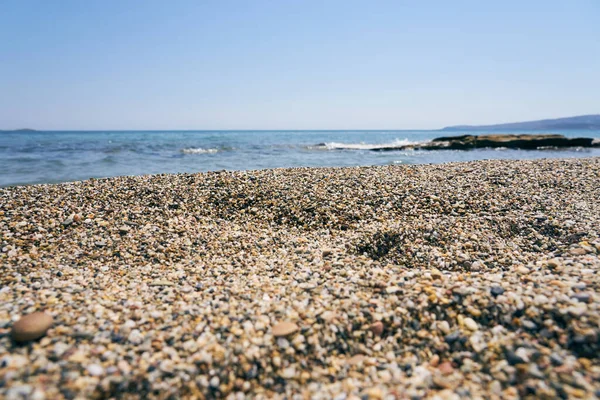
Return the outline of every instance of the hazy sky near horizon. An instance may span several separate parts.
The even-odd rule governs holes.
[[[0,129],[29,128],[54,130],[71,129],[434,129],[448,125],[495,123],[600,113],[600,0],[462,1],[363,1],[343,0],[313,1],[85,0],[5,0],[0,3]]]

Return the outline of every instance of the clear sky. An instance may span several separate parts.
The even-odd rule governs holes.
[[[236,1],[168,0],[0,0],[0,128],[76,129],[429,129],[455,124],[480,124],[600,113],[600,0],[413,1],[293,0],[242,0]]]

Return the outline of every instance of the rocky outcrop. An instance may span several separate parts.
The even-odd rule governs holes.
[[[399,146],[374,148],[373,151],[388,151],[412,149],[429,150],[466,150],[486,148],[503,148],[532,150],[550,148],[581,147],[600,147],[600,140],[591,138],[568,138],[562,135],[554,134],[492,134],[490,135],[467,135],[442,137],[436,138],[429,142]]]

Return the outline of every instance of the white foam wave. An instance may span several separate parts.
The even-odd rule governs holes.
[[[415,141],[411,141],[407,139],[397,139],[392,142],[375,144],[371,143],[351,143],[329,142],[323,144],[322,146],[328,150],[373,150],[384,148],[389,148],[400,147],[419,143]]]
[[[213,154],[218,152],[220,150],[213,148],[206,149],[204,148],[186,148],[181,150],[182,153],[187,154]]]

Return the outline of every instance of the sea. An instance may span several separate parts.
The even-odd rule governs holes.
[[[32,131],[0,132],[0,186],[24,185],[76,181],[92,178],[169,173],[191,173],[224,170],[251,170],[296,167],[338,167],[407,164],[431,164],[488,159],[522,159],[600,157],[600,148],[578,148],[533,150],[483,149],[463,151],[457,150],[408,150],[379,152],[372,149],[427,141],[440,136],[462,135],[468,132],[392,130],[361,130],[357,131]],[[509,131],[493,133],[558,133],[570,137],[587,137],[600,138],[600,130],[546,131],[541,132],[531,131]],[[472,131],[468,134],[484,134],[490,131]]]

